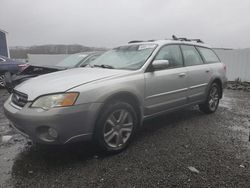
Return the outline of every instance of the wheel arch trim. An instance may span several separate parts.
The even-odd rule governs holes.
[[[213,77],[215,78],[212,78],[208,84],[207,88],[206,89],[206,93],[208,94],[210,88],[213,83],[218,83],[220,88],[220,100],[222,98],[223,94],[223,83],[221,79],[222,78],[217,77]]]
[[[102,111],[106,104],[107,105],[110,101],[114,100],[118,100],[121,99],[121,101],[123,101],[128,102],[134,107],[136,112],[138,116],[139,124],[139,126],[142,125],[143,119],[143,106],[142,108],[143,101],[135,94],[131,92],[127,91],[121,91],[114,93],[106,97],[105,98],[102,103],[102,105],[97,113],[98,115],[96,116],[100,116],[99,115]],[[126,101],[125,97],[128,96],[129,96],[127,101]],[[131,100],[132,98],[132,102]],[[134,102],[136,103],[133,103]]]

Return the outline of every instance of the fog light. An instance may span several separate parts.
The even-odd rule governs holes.
[[[58,136],[58,132],[54,129],[50,127],[46,126],[42,126],[36,129],[38,137],[43,141],[46,142],[53,142],[57,140],[59,135]]]
[[[54,137],[52,138],[57,138],[58,136],[58,134],[56,130],[52,128],[49,128],[48,131],[49,136]]]

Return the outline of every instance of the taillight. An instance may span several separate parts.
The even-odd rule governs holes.
[[[223,67],[226,72],[227,66],[226,68],[226,64],[223,63]]]
[[[23,64],[19,64],[18,67],[22,70],[23,70],[29,66],[29,64],[27,63]]]

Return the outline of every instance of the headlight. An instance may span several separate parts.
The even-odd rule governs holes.
[[[31,106],[33,108],[41,108],[46,110],[57,107],[63,107],[70,106],[74,105],[75,102],[79,94],[80,93],[72,92],[70,93],[54,94],[50,95],[42,96],[35,100]]]

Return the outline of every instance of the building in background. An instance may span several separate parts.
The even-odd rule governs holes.
[[[0,29],[0,55],[7,57],[9,57],[9,51],[7,43],[7,32],[3,30]]]
[[[52,66],[64,59],[68,56],[70,55],[66,54],[27,54],[28,57],[27,62],[28,63],[32,65],[36,65],[39,66],[43,65],[48,66]]]
[[[227,76],[229,81],[234,81],[238,79],[239,79],[242,81],[250,82],[250,48],[245,48],[247,49],[215,49],[215,50],[222,62],[226,64],[227,68]]]

